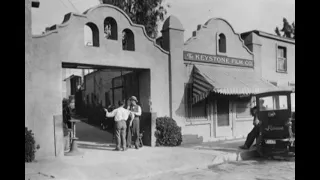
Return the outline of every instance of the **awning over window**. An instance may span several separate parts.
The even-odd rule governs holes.
[[[197,65],[196,67],[194,64],[192,75],[192,86],[193,104],[207,97],[210,92],[214,92],[226,95],[246,95],[255,94],[261,92],[261,91],[278,90],[278,87],[275,86],[259,77],[259,75],[255,73],[253,69],[244,69],[229,67],[205,66]]]

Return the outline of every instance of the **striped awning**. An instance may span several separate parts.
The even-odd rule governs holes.
[[[195,66],[195,64],[192,71],[192,102],[195,103],[202,100],[207,97],[210,92],[215,92],[220,94],[229,95],[247,95],[254,94],[258,93],[262,91],[274,90],[278,90],[279,88],[266,81],[261,78],[255,73],[253,69],[242,69],[231,67],[204,66],[199,65]]]
[[[192,74],[192,91],[193,103],[195,103],[201,100],[206,98],[210,92],[214,89],[214,87],[211,82],[208,81],[195,66],[194,66]]]

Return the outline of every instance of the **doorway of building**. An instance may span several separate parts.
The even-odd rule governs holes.
[[[105,66],[87,65],[71,63],[63,63],[62,78],[63,76],[62,93],[63,98],[69,99],[75,88],[76,90],[74,94],[75,98],[75,113],[72,118],[81,120],[81,122],[77,124],[77,130],[76,135],[79,139],[80,142],[86,142],[102,144],[111,144],[116,142],[113,139],[113,120],[105,117],[104,108],[109,108],[112,106],[117,109],[119,100],[126,100],[131,96],[136,96],[142,109],[143,114],[140,121],[140,130],[146,132],[150,131],[147,120],[150,108],[149,109],[150,91],[150,70],[144,69],[125,68]],[[74,81],[74,77],[77,77],[77,83],[69,83]],[[106,127],[107,128],[102,128],[102,124]]]
[[[216,124],[216,136],[219,137],[231,137],[232,135],[232,121],[231,123],[232,118],[230,116],[231,112],[230,111],[230,104],[228,99],[220,98],[222,99],[217,99],[216,104],[217,119]]]

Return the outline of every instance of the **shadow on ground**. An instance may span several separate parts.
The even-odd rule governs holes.
[[[88,144],[80,142],[77,143],[78,147],[78,148],[85,149],[100,150],[105,150],[112,151],[114,150],[116,146],[113,144],[101,144],[97,143],[93,144]]]
[[[79,148],[87,149],[104,150],[113,150],[115,147],[115,141],[113,138],[113,134],[111,130],[107,131],[95,126],[88,124],[85,118],[82,118],[78,116],[79,117],[73,117],[73,119],[76,119],[82,121],[76,124],[76,136],[78,139],[77,144]]]

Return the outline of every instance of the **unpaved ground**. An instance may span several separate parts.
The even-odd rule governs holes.
[[[181,172],[173,172],[143,179],[144,180],[213,180],[211,179],[220,180],[295,180],[295,164],[294,160],[289,161],[267,160],[253,160],[251,161],[231,162],[224,164],[214,166],[207,169],[195,169],[187,171]]]

